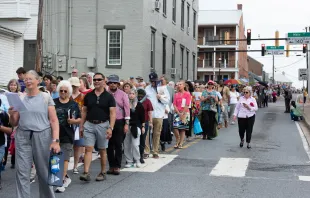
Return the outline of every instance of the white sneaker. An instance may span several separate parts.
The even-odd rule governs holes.
[[[77,168],[74,168],[73,170],[73,174],[78,174],[79,172]]]
[[[65,192],[65,187],[63,186],[61,187],[57,187],[56,190],[57,193],[61,193]]]
[[[125,168],[133,168],[134,166],[135,165],[131,163],[127,163],[125,166]]]
[[[65,181],[64,179],[63,187],[66,188],[71,184],[72,180],[71,181],[70,177],[66,176]]]
[[[138,168],[142,167],[142,164],[139,162],[136,163],[136,168]]]

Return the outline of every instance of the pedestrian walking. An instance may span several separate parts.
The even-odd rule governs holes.
[[[56,188],[56,192],[63,193],[70,184],[71,183],[71,179],[67,173],[68,169],[68,165],[73,151],[73,144],[76,126],[79,125],[81,119],[80,111],[78,105],[74,100],[70,100],[72,93],[72,87],[69,81],[64,80],[59,83],[57,87],[57,91],[60,97],[56,99],[54,99],[56,111],[59,122],[60,134],[59,133],[60,144],[61,150],[64,155],[64,167],[63,182],[63,186]]]
[[[105,84],[105,76],[101,73],[95,73],[93,80],[95,89],[91,92],[86,95],[84,99],[84,106],[82,110],[82,117],[80,125],[80,132],[84,137],[85,148],[84,167],[84,173],[80,176],[80,180],[85,181],[90,181],[91,177],[89,171],[90,166],[92,158],[92,154],[95,144],[97,145],[101,159],[101,168],[100,173],[96,176],[96,181],[102,181],[106,179],[106,150],[108,146],[108,141],[112,136],[112,132],[114,128],[115,124],[116,116],[116,106],[115,101],[112,95],[104,88]]]
[[[1,169],[2,161],[3,157],[4,159],[5,151],[5,135],[9,135],[8,136],[12,133],[12,128],[10,126],[9,121],[9,117],[7,113],[5,112],[6,111],[0,110],[0,190],[2,189],[1,178],[2,167]],[[0,98],[0,107],[2,102]]]
[[[136,89],[132,88],[129,94],[130,114],[129,130],[126,134],[126,136],[124,142],[124,154],[126,159],[126,163],[125,168],[129,168],[134,167],[134,163],[138,169],[139,168],[141,167],[139,146],[140,142],[140,136],[145,133],[145,114],[143,105],[139,102],[138,102]]]
[[[217,112],[218,110],[216,105],[218,101],[218,97],[217,93],[213,89],[214,85],[214,81],[209,80],[207,85],[207,89],[203,91],[201,98],[201,102],[202,114],[201,120],[203,132],[203,139],[206,140],[206,139],[211,140],[218,135],[216,133],[217,117]]]
[[[153,136],[152,140],[153,144],[153,158],[158,159],[159,157],[158,152],[159,154],[159,150],[160,136],[162,128],[163,120],[165,113],[165,105],[170,103],[169,102],[170,98],[169,93],[166,87],[160,87],[159,85],[158,76],[156,73],[152,72],[149,76],[149,77],[151,84],[147,86],[145,90],[147,94],[148,99],[150,100],[154,109],[152,117],[153,129]],[[150,153],[149,147],[146,147],[145,153]]]
[[[130,115],[129,99],[127,94],[118,88],[120,82],[118,75],[110,75],[108,78],[109,93],[114,97],[116,106],[116,117],[115,126],[112,133],[113,134],[109,142],[107,151],[109,164],[110,169],[106,172],[109,174],[119,175],[121,166],[122,158],[122,146],[124,139],[125,134],[128,132]]]
[[[49,161],[51,149],[55,153],[59,153],[60,149],[59,142],[59,124],[56,113],[53,100],[51,96],[44,92],[40,92],[38,88],[39,82],[39,75],[33,70],[31,70],[26,73],[24,81],[27,89],[27,93],[24,97],[23,102],[26,108],[18,112],[11,106],[9,111],[10,117],[10,122],[12,126],[18,126],[15,137],[16,147],[16,176],[17,198],[28,198],[32,197],[30,190],[30,173],[31,167],[33,160],[37,170],[37,174],[39,182],[39,191],[40,197],[53,198],[55,197],[52,187],[48,185]]]
[[[140,152],[141,158],[140,156],[140,161],[143,165],[145,163],[144,159],[146,159],[149,157],[149,153],[144,153],[146,147],[148,144],[148,148],[150,146],[149,135],[150,135],[148,131],[150,127],[151,129],[152,127],[152,117],[153,107],[151,101],[147,98],[146,93],[144,89],[138,89],[137,91],[138,97],[138,101],[142,104],[144,108],[145,120],[145,133],[140,135],[140,142],[139,149],[140,147]]]
[[[251,87],[248,86],[243,89],[244,96],[240,97],[240,98],[236,106],[234,114],[234,119],[235,121],[238,117],[238,122],[239,134],[241,142],[240,143],[240,147],[243,147],[244,141],[244,136],[246,132],[246,138],[247,148],[250,149],[251,147],[250,145],[253,128],[255,121],[255,116],[257,109],[258,111],[258,106],[256,100],[252,96],[251,91],[252,91]]]
[[[189,130],[190,116],[190,109],[189,109],[191,102],[191,96],[190,92],[186,91],[185,88],[185,81],[181,81],[177,83],[178,89],[176,94],[175,94],[173,103],[175,112],[174,117],[174,122],[173,124],[174,132],[176,140],[176,144],[174,148],[182,149],[183,147],[183,143],[185,136],[185,130]]]

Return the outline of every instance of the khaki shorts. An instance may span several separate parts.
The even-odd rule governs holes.
[[[61,152],[63,152],[64,156],[64,161],[68,161],[69,162],[70,160],[71,155],[72,157],[73,149],[73,144],[69,143],[60,143]]]
[[[109,140],[107,139],[106,138],[106,131],[109,127],[109,123],[108,121],[100,124],[94,124],[87,121],[86,121],[84,125],[84,134],[83,132],[84,138],[84,145],[93,147],[96,143],[98,149],[104,149],[108,148],[108,144]]]

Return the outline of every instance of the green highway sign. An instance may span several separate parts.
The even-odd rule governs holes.
[[[266,46],[266,54],[269,55],[283,55],[284,53],[284,46]]]
[[[284,46],[266,46],[266,50],[284,50]]]
[[[288,38],[295,37],[310,37],[310,32],[298,32],[294,33],[288,33]]]
[[[287,44],[290,45],[308,44],[310,43],[310,32],[295,32],[291,33],[288,33],[287,36]]]

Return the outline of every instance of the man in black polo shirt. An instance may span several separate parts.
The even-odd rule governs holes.
[[[2,189],[1,182],[1,174],[2,162],[5,152],[5,134],[10,135],[12,131],[12,129],[13,128],[9,127],[9,118],[8,114],[0,109],[0,190]],[[1,105],[1,98],[0,100],[0,107]]]
[[[108,146],[108,141],[112,136],[112,132],[115,124],[116,116],[116,104],[113,96],[105,90],[104,86],[105,84],[104,80],[105,76],[100,73],[95,73],[93,80],[95,89],[91,92],[86,95],[84,99],[84,106],[82,110],[82,117],[80,127],[80,131],[84,137],[85,152],[84,161],[84,173],[80,176],[80,180],[85,181],[90,181],[89,167],[91,163],[92,157],[92,152],[96,143],[101,157],[101,171],[96,178],[96,181],[102,181],[106,179],[106,149]]]

